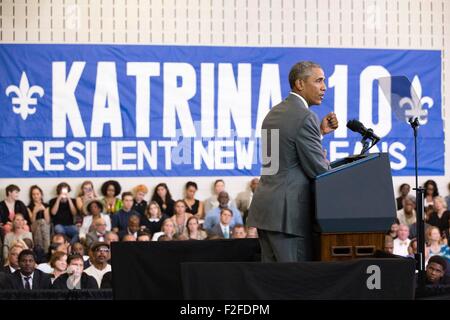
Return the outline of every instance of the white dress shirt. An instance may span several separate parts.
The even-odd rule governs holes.
[[[393,254],[405,257],[408,256],[408,248],[411,241],[410,239],[402,240],[401,240],[398,238],[396,238],[393,242],[394,245],[393,250]]]
[[[34,271],[31,275],[27,276],[26,276],[21,273],[20,274],[22,279],[23,287],[24,288],[25,288],[27,280],[25,279],[28,277],[30,277],[29,282],[28,280],[31,290],[33,287],[33,281]]]
[[[226,233],[228,233],[228,238],[231,238],[230,227],[229,225],[225,226],[220,223],[220,226],[222,230],[223,235],[224,235],[225,237]]]

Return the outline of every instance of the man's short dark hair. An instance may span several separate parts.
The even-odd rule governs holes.
[[[61,192],[63,188],[67,188],[67,190],[70,194],[71,190],[71,188],[69,184],[65,182],[62,182],[58,184],[56,188],[56,192],[58,195],[62,193]]]
[[[432,256],[428,261],[428,266],[431,263],[435,263],[441,265],[443,269],[444,273],[447,269],[447,262],[443,257],[436,255],[434,256]]]
[[[299,79],[304,80],[311,75],[311,69],[314,68],[320,68],[322,67],[318,64],[314,62],[310,61],[299,61],[301,62],[296,63],[291,69],[289,73],[289,82],[291,89],[293,89],[295,85],[295,81]]]
[[[228,211],[231,215],[232,217],[233,215],[233,211],[231,209],[227,208],[223,208],[222,210],[221,208],[220,214],[221,216],[223,212]]]
[[[67,260],[67,264],[70,264],[72,260],[80,259],[84,264],[84,260],[83,257],[79,254],[72,254],[68,256]]]
[[[26,256],[31,255],[36,263],[37,259],[35,252],[29,249],[26,249],[21,251],[18,257],[18,261],[20,262],[24,256]]]
[[[130,192],[124,192],[122,195],[122,202],[124,200],[126,196],[131,196],[133,199],[133,194]]]

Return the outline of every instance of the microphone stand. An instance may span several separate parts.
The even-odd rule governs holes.
[[[418,117],[414,118],[410,118],[408,122],[409,122],[414,132],[415,165],[415,186],[414,190],[416,191],[416,216],[417,252],[415,256],[417,264],[418,276],[418,288],[421,292],[424,289],[426,276],[425,271],[425,249],[424,226],[424,195],[425,191],[423,187],[419,187],[418,180],[418,151],[417,144],[418,130],[419,124]]]
[[[361,142],[363,145],[363,147],[361,151],[360,156],[364,155],[367,151],[371,149],[376,143],[380,140],[374,137],[373,136],[373,131],[372,129],[368,129],[366,133],[363,136]],[[369,140],[372,142],[370,146],[369,144]]]

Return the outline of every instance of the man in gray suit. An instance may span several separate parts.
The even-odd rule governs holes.
[[[261,246],[262,262],[291,262],[312,260],[312,236],[314,217],[312,202],[312,182],[315,177],[329,169],[321,143],[321,136],[335,130],[339,125],[335,114],[331,112],[319,123],[317,115],[310,111],[309,107],[313,105],[320,105],[326,90],[324,72],[318,64],[307,61],[302,61],[293,66],[289,74],[289,81],[291,88],[291,92],[285,100],[272,108],[263,121],[262,128],[263,133],[267,133],[267,139],[262,138],[263,148],[272,157],[270,164],[263,164],[262,174],[259,185],[253,197],[248,216],[248,226],[257,227]],[[278,141],[272,141],[271,137],[278,137]],[[273,158],[276,153],[278,157]]]

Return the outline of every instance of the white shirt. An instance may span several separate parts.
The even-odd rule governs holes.
[[[89,233],[89,230],[91,225],[93,221],[93,217],[92,215],[88,215],[83,217],[83,222],[81,227],[80,228],[79,234],[80,238],[85,238],[87,233]],[[106,231],[111,231],[111,220],[108,214],[101,213],[101,217],[104,219],[106,226]]]
[[[50,265],[49,263],[42,263],[37,266],[37,269],[45,273],[49,274],[53,273],[54,270],[53,269]]]
[[[403,241],[398,238],[396,238],[393,242],[394,245],[393,250],[393,254],[405,257],[408,256],[408,248],[411,241],[410,239],[403,240]]]
[[[301,99],[307,109],[309,106],[307,102],[303,97],[296,93],[291,91],[290,94],[291,94]]]
[[[99,289],[101,286],[102,279],[104,274],[111,271],[111,265],[109,264],[102,270],[97,269],[93,264],[91,266],[84,270],[85,273],[95,278],[98,284]]]
[[[9,267],[11,274],[15,272],[17,270],[15,269],[9,265]]]
[[[27,276],[26,276],[21,273],[20,274],[22,279],[23,287],[24,289],[27,281],[27,279],[26,281]],[[30,277],[29,281],[28,281],[30,285],[31,290],[33,287],[33,281],[34,271],[29,277]]]

